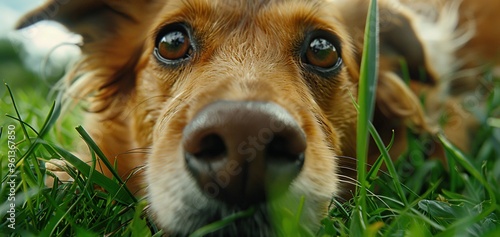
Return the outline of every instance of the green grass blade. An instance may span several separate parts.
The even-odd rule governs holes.
[[[12,91],[10,87],[7,83],[3,84],[5,85],[8,91],[8,93],[13,104],[13,107],[16,113],[18,120],[18,121],[22,121],[22,119],[18,109],[18,107],[15,101]],[[21,122],[21,128],[25,136],[25,137],[29,137],[28,133],[26,129]]]
[[[127,229],[126,234],[126,235],[130,235],[132,237],[150,237],[152,236],[151,231],[147,226],[147,222],[142,216],[143,211],[146,207],[148,202],[144,201],[140,201],[135,208],[135,211],[134,216],[130,224]]]
[[[190,237],[201,237],[218,230],[239,219],[251,216],[255,213],[255,208],[250,208],[250,209],[236,213],[225,218],[221,220],[207,225],[199,229],[191,234]]]
[[[398,195],[405,205],[409,204],[408,203],[407,199],[400,182],[398,173],[397,172],[393,162],[388,152],[383,143],[382,139],[377,132],[374,126],[370,122],[370,128],[369,126],[371,136],[374,138],[375,142],[382,154],[382,156],[387,167],[387,169],[390,175]]]
[[[366,23],[363,54],[361,63],[358,96],[358,102],[359,106],[357,122],[357,171],[358,179],[361,183],[358,194],[357,204],[357,208],[361,209],[359,220],[365,231],[367,227],[366,204],[366,167],[368,151],[368,144],[369,124],[373,116],[375,95],[375,90],[377,82],[378,68],[378,4],[377,0],[371,0],[370,2],[368,15]]]
[[[387,146],[384,145],[382,140],[377,141],[377,137],[375,136],[379,136],[378,133],[373,125],[374,124],[370,124],[370,133],[376,142],[378,149],[382,152],[383,149],[386,153],[389,158],[388,152],[392,147],[394,143],[394,132],[389,143]],[[384,154],[381,154],[377,159],[372,166],[368,172],[367,176],[366,176],[369,181],[376,179],[378,177],[378,173],[383,164],[386,159],[384,158]]]
[[[131,204],[136,202],[136,198],[129,192],[126,191],[127,189],[121,185],[118,184],[112,180],[101,173],[91,171],[92,167],[87,164],[69,152],[61,148],[55,146],[51,146],[43,142],[47,149],[52,149],[72,165],[86,177],[89,177],[92,173],[92,182],[98,185],[107,191],[113,196],[116,196],[116,200],[127,205]]]
[[[134,196],[125,186],[125,182],[121,179],[121,177],[118,173],[115,168],[109,161],[104,154],[90,136],[84,129],[83,127],[79,126],[76,129],[82,137],[87,144],[92,150],[100,159],[104,164],[110,171],[112,173],[113,177],[117,179],[120,184],[125,187],[125,190],[125,191],[129,193],[129,196],[133,198],[134,202],[138,201],[134,198]]]
[[[93,150],[102,161],[105,165],[110,171],[114,177],[115,178],[122,184],[124,184],[124,182],[121,178],[121,177],[115,169],[116,168],[112,165],[104,154],[83,127],[79,126],[76,129],[90,148]]]
[[[37,132],[37,137],[33,143],[29,138],[30,144],[29,149],[26,151],[24,155],[20,160],[22,160],[28,156],[28,155],[33,154],[33,151],[36,150],[37,146],[39,145],[38,141],[43,139],[47,134],[56,122],[60,114],[61,110],[61,105],[59,101],[55,101],[52,105],[47,117],[40,131],[41,132]],[[27,135],[27,132],[24,125],[22,127],[25,132]],[[19,121],[21,118],[19,114],[19,116]],[[23,121],[22,124],[24,123]]]
[[[459,164],[476,179],[478,180],[481,185],[483,185],[488,194],[490,200],[483,201],[485,209],[477,215],[467,216],[458,220],[452,224],[444,231],[436,236],[449,236],[457,232],[458,229],[462,229],[472,223],[476,223],[485,218],[489,215],[495,211],[500,211],[500,208],[498,204],[496,199],[496,195],[492,189],[491,185],[488,182],[483,176],[480,171],[475,168],[461,151],[455,147],[441,134],[439,134],[438,137],[440,141],[443,145],[446,153],[449,159],[453,159]]]

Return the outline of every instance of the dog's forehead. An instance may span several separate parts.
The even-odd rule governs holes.
[[[181,22],[187,23],[192,26],[215,32],[222,29],[232,31],[240,29],[246,32],[251,32],[252,28],[283,27],[281,30],[286,31],[289,25],[291,28],[321,25],[319,28],[328,28],[332,26],[331,22],[336,20],[336,12],[334,8],[324,6],[330,5],[332,1],[320,0],[185,0],[183,1],[171,1],[167,3],[160,14],[159,21],[157,21],[156,28],[160,28],[165,25],[170,23]]]
[[[243,11],[247,13],[255,13],[260,11],[270,6],[275,5],[298,4],[319,4],[323,2],[329,2],[325,0],[200,0],[185,0],[182,4],[193,6],[197,4],[209,4],[216,7],[221,8],[231,9],[239,11]]]

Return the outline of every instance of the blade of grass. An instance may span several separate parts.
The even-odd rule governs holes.
[[[133,237],[151,237],[151,230],[147,227],[147,222],[142,216],[144,208],[146,208],[148,202],[144,201],[140,201],[135,208],[135,211],[134,216],[126,230],[124,235],[129,235]]]
[[[373,125],[374,124],[370,124],[370,132],[371,136],[375,139],[377,147],[381,152],[385,151],[388,155],[387,151],[389,151],[392,147],[394,143],[394,131],[393,133],[390,141],[388,145],[386,146],[383,145],[383,141],[382,141]],[[372,166],[369,171],[367,175],[367,180],[374,180],[378,175],[378,173],[385,159],[383,154],[381,154],[377,159]],[[375,136],[379,136],[379,141],[377,143],[377,139]]]
[[[29,135],[27,130],[25,126],[28,124],[24,122],[21,116],[10,87],[6,83],[5,85],[9,93],[9,95],[13,104],[13,107],[15,111],[17,116],[16,120],[20,122],[21,128],[29,145],[28,149],[21,158],[16,161],[16,165],[27,157],[32,154],[39,144],[37,142],[45,136],[51,129],[54,125],[58,119],[61,113],[61,108],[60,98],[53,102],[53,103],[47,117],[44,122],[40,132],[36,132],[37,137],[33,143],[31,139],[29,139]],[[30,127],[34,132],[35,130],[31,126]],[[42,174],[37,174],[40,175]]]
[[[495,194],[491,187],[483,176],[480,171],[475,168],[461,151],[453,146],[442,134],[438,134],[438,138],[445,149],[446,155],[451,157],[448,159],[453,159],[459,164],[476,179],[480,182],[486,190],[490,199],[483,202],[486,208],[479,215],[473,216],[468,216],[458,220],[449,226],[445,231],[441,232],[438,236],[449,236],[456,232],[457,230],[466,226],[479,221],[483,219],[495,211],[500,211],[496,198]]]
[[[10,87],[7,83],[3,84],[5,85],[8,91],[10,97],[13,104],[13,107],[16,113],[17,117],[20,120],[18,121],[22,121],[21,115],[20,114],[16,103],[14,99],[14,97],[12,91]],[[29,137],[28,133],[25,127],[24,126],[23,127],[21,122],[21,124],[21,128],[25,136],[25,137]]]
[[[124,182],[121,178],[121,177],[115,169],[116,168],[112,165],[104,154],[83,127],[79,126],[76,129],[83,139],[87,144],[97,155],[102,161],[105,165],[110,171],[114,177],[118,180],[120,184],[124,184]]]
[[[191,234],[190,237],[199,237],[204,236],[208,234],[223,228],[224,227],[229,224],[232,223],[238,219],[248,217],[254,214],[255,212],[255,208],[251,208],[249,209],[244,211],[238,212],[225,218],[221,220],[207,225],[199,229]]]
[[[378,4],[377,0],[370,0],[368,15],[366,22],[364,41],[364,45],[360,73],[358,93],[358,98],[359,108],[357,122],[357,171],[358,179],[361,183],[360,188],[357,189],[358,196],[357,203],[361,227],[366,230],[367,226],[366,205],[366,167],[368,151],[368,145],[369,123],[373,117],[375,94],[375,90],[378,72]]]
[[[113,177],[117,179],[119,183],[123,186],[125,186],[125,182],[123,181],[113,165],[112,165],[104,154],[83,127],[79,126],[76,129],[90,148],[95,152],[100,159],[110,171],[112,173]],[[133,198],[134,202],[136,202],[137,201],[133,194],[126,188],[123,189],[127,192],[128,192],[129,196]]]
[[[374,126],[370,122],[370,128],[369,126],[371,136],[373,137],[378,148],[381,152],[388,171],[391,176],[393,183],[398,195],[405,205],[409,204],[408,203],[406,196],[402,188],[397,171],[388,152],[383,143],[382,139],[379,135]]]
[[[52,211],[53,212],[45,227],[43,229],[40,236],[53,236],[56,231],[57,226],[64,222],[65,220],[69,222],[73,222],[71,216],[67,217],[65,210],[69,204],[69,198],[62,202],[56,201],[53,197],[47,193],[43,192],[40,194],[44,195],[46,201],[50,203],[53,208]],[[69,192],[73,194],[76,190],[76,184],[72,184],[69,188]],[[72,201],[76,204],[77,202]]]
[[[118,201],[128,205],[136,202],[136,198],[125,188],[115,182],[101,173],[99,172],[94,172],[92,175],[92,182],[98,185],[107,191],[111,194],[116,196],[116,201]],[[57,153],[78,170],[86,177],[89,177],[92,168],[87,164],[69,152],[63,149],[56,146],[51,146],[42,141],[42,142],[46,147],[47,149],[51,149]]]
[[[44,137],[50,130],[56,122],[60,114],[61,110],[61,106],[59,102],[58,101],[54,101],[49,112],[47,117],[42,127],[38,133],[36,138],[34,142],[31,142],[31,139],[27,139],[28,140],[30,145],[28,149],[24,154],[18,161],[22,160],[28,156],[28,155],[33,154],[34,150],[38,147],[39,144],[38,141],[43,139]],[[25,130],[26,130],[24,126],[21,127]],[[22,121],[20,117],[19,116],[19,120]],[[27,138],[30,136],[26,135]],[[26,133],[27,135],[27,130]]]
[[[389,223],[385,231],[385,236],[390,236],[394,235],[399,229],[401,225],[398,220],[403,217],[413,215],[411,216],[417,217],[423,222],[439,230],[444,230],[445,228],[429,218],[425,216],[425,214],[418,210],[414,208],[418,203],[428,197],[434,192],[438,189],[439,185],[443,180],[439,180],[439,181],[432,185],[425,193],[420,196],[410,204],[399,203],[397,204],[405,208],[401,209],[403,210],[398,210],[398,216],[393,217],[395,220]]]

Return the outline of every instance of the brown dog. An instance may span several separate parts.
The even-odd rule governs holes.
[[[204,225],[250,206],[256,206],[255,214],[220,231],[220,235],[272,235],[275,231],[270,222],[269,211],[272,204],[306,197],[302,219],[307,227],[315,229],[326,212],[332,197],[349,194],[352,181],[342,182],[347,177],[354,178],[354,162],[344,157],[355,157],[356,111],[351,98],[356,98],[368,0],[332,0],[328,1],[278,0],[245,1],[241,0],[146,0],[124,1],[102,0],[52,0],[21,19],[19,29],[45,19],[56,20],[84,38],[81,60],[68,75],[71,84],[66,95],[88,99],[89,107],[85,127],[112,162],[117,161],[119,173],[125,176],[146,163],[145,180],[140,174],[135,176],[127,183],[132,190],[138,191],[145,186],[156,221],[171,235],[184,236]],[[437,123],[426,117],[419,99],[423,95],[432,98],[432,111],[439,111],[444,103],[448,83],[442,79],[454,71],[453,56],[460,42],[449,47],[455,27],[451,24],[443,26],[420,17],[398,1],[380,1],[380,65],[374,123],[384,139],[389,142],[394,130],[395,142],[390,154],[396,157],[405,150],[408,126],[416,133],[431,132]],[[442,34],[443,42],[434,40],[426,35],[429,25]],[[408,64],[409,87],[403,79],[402,60]],[[369,156],[372,161],[380,153],[374,148]],[[147,154],[130,152],[142,148],[150,149]]]

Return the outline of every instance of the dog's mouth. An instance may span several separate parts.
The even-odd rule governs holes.
[[[276,236],[276,230],[273,226],[269,212],[265,206],[266,205],[256,205],[245,210],[235,209],[230,209],[224,210],[210,217],[204,216],[199,216],[200,221],[207,224],[202,227],[197,229],[186,235],[180,234],[170,235],[173,236],[188,236],[194,234],[199,234],[203,236],[214,236],[212,237],[221,236]]]
[[[296,209],[298,205],[293,205],[285,206],[284,203],[290,204],[292,202],[287,202],[280,198],[271,201],[253,205],[246,209],[220,204],[219,209],[210,215],[211,211],[202,211],[190,220],[195,223],[200,223],[200,225],[190,230],[184,229],[181,231],[184,233],[170,233],[169,236],[201,236],[211,236],[215,237],[220,236],[285,236],[292,230],[286,228],[291,226],[285,226],[284,223],[295,223],[293,232],[299,232],[307,230],[307,227],[295,222],[300,214]]]

